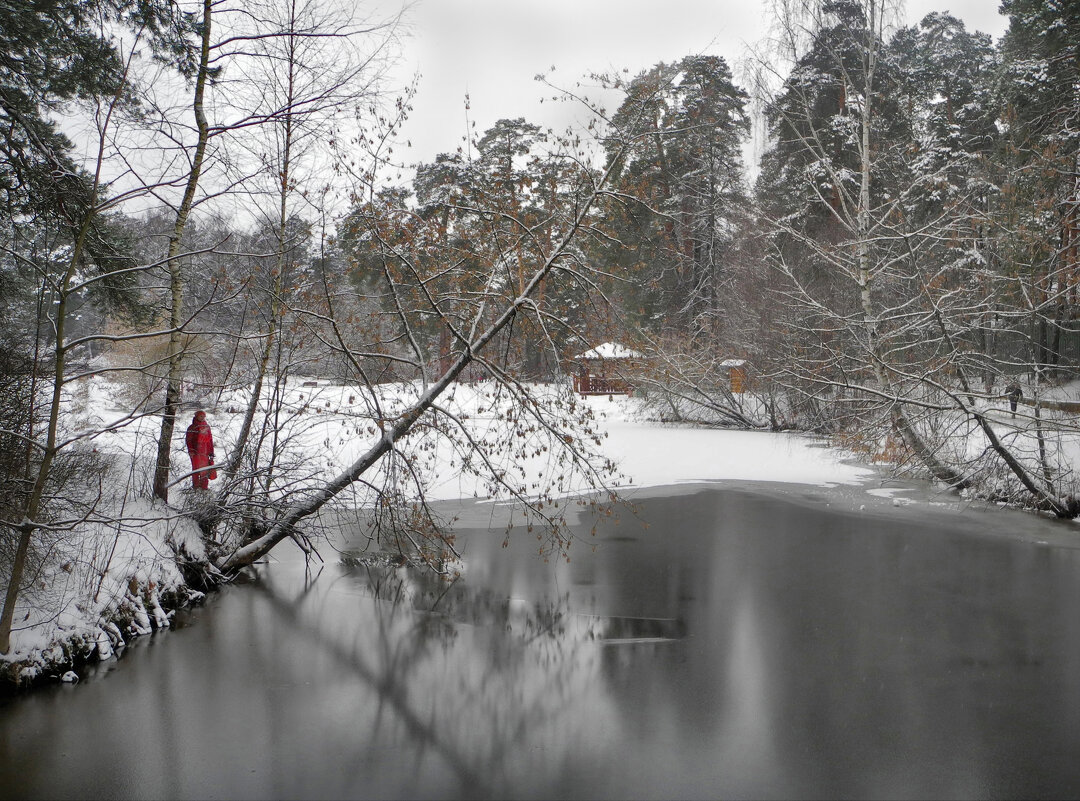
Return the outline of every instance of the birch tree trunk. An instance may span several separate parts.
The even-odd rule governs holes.
[[[168,503],[172,444],[177,412],[181,398],[182,365],[184,352],[183,335],[184,276],[180,257],[182,239],[194,201],[202,171],[209,135],[209,128],[204,107],[205,89],[208,82],[213,0],[203,0],[199,63],[192,106],[197,128],[197,140],[183,195],[169,241],[166,263],[170,278],[170,310],[168,356],[168,370],[153,482],[153,494]]]

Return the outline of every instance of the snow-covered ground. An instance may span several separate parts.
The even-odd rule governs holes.
[[[878,476],[877,470],[855,463],[851,455],[825,445],[823,440],[799,434],[704,428],[643,421],[637,411],[638,403],[634,398],[597,396],[586,400],[603,418],[603,426],[608,435],[603,444],[604,453],[617,462],[631,485],[648,487],[693,482],[729,480],[791,483],[823,486],[858,485],[871,481]]]
[[[821,439],[795,434],[715,429],[654,423],[643,419],[640,400],[623,396],[574,396],[573,402],[592,411],[597,432],[603,434],[598,453],[615,461],[621,474],[612,480],[613,486],[653,486],[729,479],[827,485],[859,483],[877,475],[870,468],[853,464],[851,455],[826,447]],[[371,410],[359,388],[317,381],[290,379],[281,394],[283,410],[274,431],[291,455],[295,470],[308,482],[335,475],[359,457],[376,438]],[[526,477],[519,482],[529,491],[540,480],[552,479],[553,459],[550,448],[537,454],[514,440],[515,423],[505,419],[510,401],[490,382],[456,385],[441,404],[466,421],[471,435],[488,443],[499,468],[526,467]],[[482,479],[460,473],[460,453],[430,435],[423,459],[414,465],[426,482],[425,495],[431,500],[490,497],[490,489]],[[205,408],[214,433],[217,464],[225,462],[239,429],[248,394],[242,390],[206,400]],[[137,456],[143,464],[155,449],[159,420],[151,415],[97,438],[99,448]],[[115,401],[115,388],[100,380],[89,394],[91,413],[82,421],[86,427],[98,427],[121,418],[127,411]],[[422,390],[418,384],[386,385],[380,399],[382,416],[391,418]],[[190,411],[181,415],[174,445],[174,475],[181,476],[188,470],[181,431],[190,421]],[[562,494],[588,490],[588,486],[565,481]],[[568,419],[582,410],[560,408],[551,413]],[[554,392],[550,388],[529,388],[540,395]],[[535,433],[527,435],[540,444],[543,437]]]
[[[33,583],[22,591],[16,608],[9,653],[0,655],[0,679],[10,666],[19,680],[30,681],[93,654],[105,660],[124,647],[125,640],[170,626],[173,608],[201,598],[202,593],[187,587],[177,560],[205,561],[205,551],[198,527],[191,519],[167,512],[147,501],[105,494],[93,515],[116,520],[84,520],[50,541],[48,534],[38,536],[39,551],[44,550],[41,560],[32,559],[27,572]],[[76,678],[73,673],[65,672],[65,680]]]

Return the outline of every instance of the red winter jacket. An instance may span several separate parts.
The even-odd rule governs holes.
[[[185,440],[187,449],[192,462],[192,468],[197,469],[211,464],[214,456],[214,449],[212,433],[204,411],[197,411],[191,424],[187,429]]]

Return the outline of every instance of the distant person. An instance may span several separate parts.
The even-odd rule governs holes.
[[[1023,395],[1020,385],[1015,380],[1007,386],[1005,391],[1008,398],[1012,417],[1015,418],[1015,416],[1019,400]]]
[[[192,479],[193,487],[197,489],[208,489],[208,481],[216,478],[216,470],[211,469],[214,462],[214,449],[212,433],[204,411],[200,410],[195,413],[192,424],[187,428],[185,440],[190,459],[193,472]]]

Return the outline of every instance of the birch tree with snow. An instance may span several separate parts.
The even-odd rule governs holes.
[[[886,2],[843,2],[804,4],[800,13],[781,19],[786,41],[806,47],[792,53],[792,70],[769,101],[768,112],[775,145],[765,161],[760,189],[770,228],[771,262],[785,279],[797,344],[780,370],[827,390],[833,405],[855,407],[860,428],[876,415],[888,424],[883,438],[892,458],[909,458],[939,481],[959,489],[981,484],[983,491],[997,492],[988,481],[1000,464],[1035,505],[1066,517],[1076,513],[1061,484],[1048,481],[1041,450],[1004,428],[992,412],[992,398],[981,394],[972,375],[973,338],[993,301],[992,282],[980,280],[979,237],[976,210],[985,208],[987,185],[970,172],[979,145],[934,136],[934,117],[919,119],[928,106],[902,106],[903,61],[889,45],[891,10]],[[987,131],[988,120],[965,105],[963,137]],[[931,20],[923,30],[927,41],[942,31]],[[971,249],[944,246],[957,241],[971,243]],[[946,104],[959,100],[959,94],[944,97]]]
[[[583,257],[582,242],[595,234],[596,213],[608,199],[611,168],[597,173],[588,155],[571,141],[550,140],[544,153],[535,155],[566,183],[558,204],[547,204],[547,215],[534,221],[521,211],[525,203],[506,205],[506,197],[475,194],[442,200],[448,213],[419,214],[394,193],[382,192],[367,174],[364,201],[350,217],[345,238],[357,268],[377,269],[376,276],[323,276],[323,314],[307,314],[310,330],[332,351],[339,364],[351,367],[351,380],[360,386],[367,444],[344,471],[312,486],[264,522],[261,535],[239,543],[218,562],[222,571],[234,571],[260,558],[281,541],[296,535],[300,524],[334,501],[361,487],[374,510],[412,509],[416,514],[374,516],[399,528],[389,533],[438,571],[454,556],[452,533],[437,523],[424,499],[431,462],[438,458],[445,467],[479,476],[488,493],[518,501],[524,517],[521,527],[538,538],[540,552],[569,556],[563,494],[598,489],[604,502],[614,466],[596,453],[599,437],[587,408],[576,401],[566,381],[545,386],[531,385],[529,360],[518,357],[530,348],[545,347],[557,358],[563,354],[552,343],[566,340],[568,322],[553,299],[560,284],[590,292],[595,268]],[[398,374],[417,379],[401,398],[391,400],[372,372],[389,361]],[[461,411],[452,403],[456,385],[466,379],[481,389],[479,408]],[[366,293],[378,294],[382,324],[365,326],[344,312],[376,300]],[[631,143],[641,134],[629,127],[604,134]],[[447,231],[447,220],[469,218],[471,230]],[[450,338],[449,357],[440,359],[440,329]],[[532,339],[527,346],[515,345],[523,335]]]

